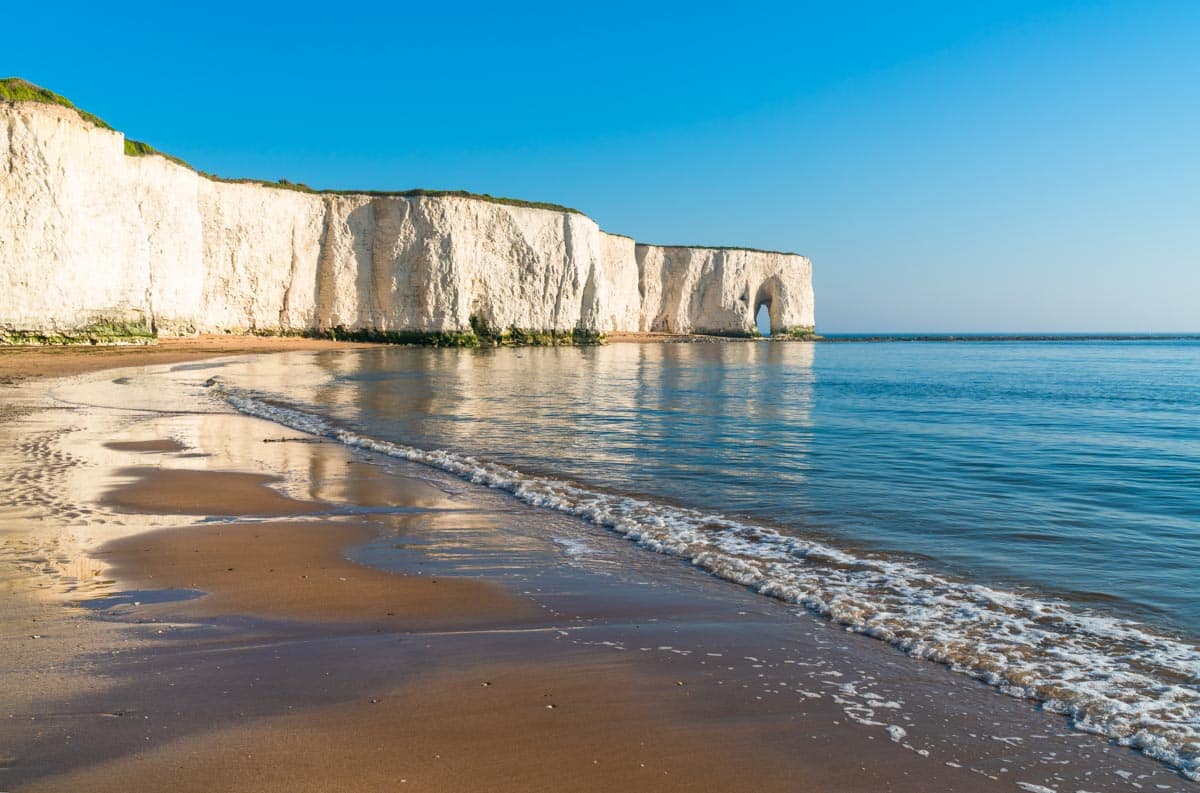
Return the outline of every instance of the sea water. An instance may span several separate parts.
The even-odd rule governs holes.
[[[821,616],[1066,714],[1076,726],[1133,746],[1200,778],[1200,341],[1181,339],[930,342],[616,344],[602,347],[475,350],[396,348],[290,355],[287,366],[246,364],[217,379],[217,393],[240,410],[376,452],[415,460],[503,490],[531,504],[567,512],[611,529],[651,550],[682,557],[708,573],[806,607]]]

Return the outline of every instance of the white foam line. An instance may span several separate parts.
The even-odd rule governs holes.
[[[504,490],[532,505],[559,510],[613,530],[651,550],[688,559],[694,566],[772,597],[802,605],[853,630],[888,642],[911,655],[936,661],[991,684],[1007,694],[1041,701],[1047,710],[1069,716],[1076,728],[1108,737],[1178,769],[1186,778],[1200,782],[1200,648],[1179,639],[1152,633],[1136,623],[1070,608],[1064,604],[940,577],[905,561],[859,556],[725,516],[594,491],[565,480],[527,475],[507,466],[443,450],[425,450],[372,438],[333,426],[320,417],[217,384],[220,392],[236,410],[357,448],[429,465],[478,484]]]

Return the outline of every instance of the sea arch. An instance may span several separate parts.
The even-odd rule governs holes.
[[[750,320],[752,325],[763,335],[772,335],[785,330],[781,315],[781,303],[779,296],[782,286],[778,277],[773,276],[762,283],[758,288],[755,294],[755,298],[751,305],[752,312]]]

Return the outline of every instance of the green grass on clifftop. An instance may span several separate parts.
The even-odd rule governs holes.
[[[576,214],[584,214],[578,209],[547,202],[541,202],[505,197],[474,193],[462,190],[438,190],[418,188],[398,191],[316,189],[302,183],[293,182],[287,179],[281,179],[275,182],[250,178],[229,178],[201,171],[196,171],[201,175],[213,181],[236,184],[246,184],[287,190],[318,195],[331,195],[410,198],[415,197],[433,197],[437,198],[450,197],[463,198],[511,206],[539,209]]]
[[[18,77],[0,78],[0,99],[11,101],[27,101],[58,105],[75,110],[82,118],[99,127],[112,130],[111,126],[95,115],[77,107],[68,99],[58,94]]]
[[[212,181],[240,184],[248,184],[320,195],[335,195],[409,198],[414,197],[451,197],[471,199],[497,204],[578,214],[583,214],[580,210],[558,204],[479,194],[461,190],[443,190],[413,189],[400,191],[320,190],[283,178],[275,182],[248,178],[228,178],[196,169],[181,159],[160,151],[146,143],[126,138],[123,151],[129,156],[158,155],[187,168]],[[11,77],[0,79],[0,100],[37,102],[62,106],[76,111],[84,120],[104,129],[113,130],[111,126],[97,116],[79,108],[67,98],[21,78]]]
[[[176,164],[189,169],[203,176],[208,176],[198,171],[185,161],[172,155],[159,151],[147,143],[126,138],[124,141],[124,152],[126,156],[136,157],[154,155],[162,157]]]

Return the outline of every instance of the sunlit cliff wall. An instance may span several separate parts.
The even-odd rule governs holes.
[[[333,329],[432,332],[467,332],[474,317],[500,329],[746,333],[753,331],[756,307],[767,304],[775,331],[813,326],[811,265],[804,256],[743,250],[647,246],[601,231],[593,220],[576,212],[518,206],[465,197],[324,194],[213,180],[162,156],[126,156],[122,134],[92,125],[71,109],[48,104],[0,101],[0,334],[67,332],[102,322],[144,323],[162,336],[206,332],[307,332]]]

